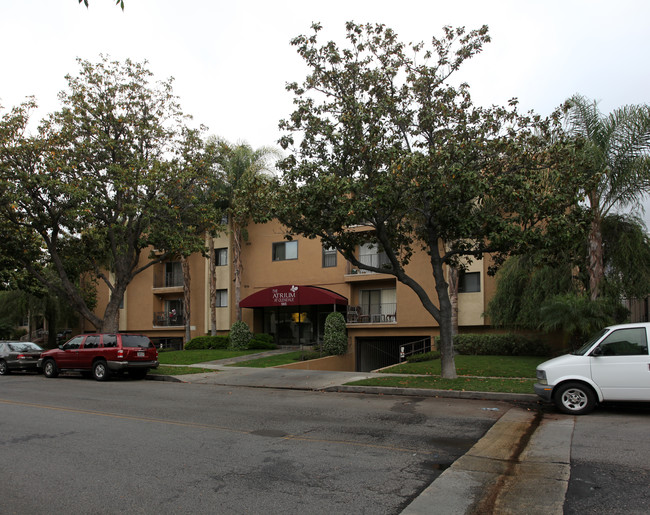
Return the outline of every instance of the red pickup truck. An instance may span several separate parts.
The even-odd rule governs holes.
[[[146,375],[149,369],[158,367],[158,355],[157,350],[147,336],[138,334],[117,334],[87,334],[76,336],[58,348],[46,351],[42,353],[37,365],[48,378],[57,377],[60,371],[70,370],[80,372],[85,375],[91,375],[98,381],[108,380],[112,374],[127,371],[129,376],[142,380]]]

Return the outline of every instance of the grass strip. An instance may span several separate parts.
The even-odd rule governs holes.
[[[455,359],[457,374],[464,376],[523,378],[536,378],[536,366],[549,358],[542,357],[520,356],[480,356],[456,355]],[[440,360],[432,360],[423,362],[399,364],[382,370],[381,372],[386,373],[428,375],[441,375]]]
[[[533,386],[535,379],[520,379],[504,378],[460,377],[456,379],[445,379],[438,377],[404,376],[400,377],[388,376],[346,383],[346,385],[359,386],[374,386],[431,389],[461,391],[496,392],[509,393],[521,393],[530,394],[534,393]]]
[[[227,365],[229,366],[257,368],[267,368],[287,364],[294,363],[301,360],[302,356],[306,353],[303,351],[294,351],[246,361],[239,362],[235,364]]]
[[[236,357],[263,352],[259,350],[243,350],[239,351],[220,349],[210,349],[204,350],[199,350],[164,351],[159,353],[158,359],[160,364],[166,364],[183,365],[199,363]]]

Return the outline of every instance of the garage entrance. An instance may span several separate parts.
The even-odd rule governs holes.
[[[409,345],[409,351],[426,352],[431,350],[431,338],[427,336],[411,336],[409,337],[357,337],[355,341],[356,355],[356,371],[361,372],[367,372],[395,364],[400,363],[400,346]]]

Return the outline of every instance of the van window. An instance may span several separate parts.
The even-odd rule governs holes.
[[[641,327],[637,328],[629,328],[617,330],[608,335],[599,346],[602,356],[648,355],[648,349],[645,329]]]

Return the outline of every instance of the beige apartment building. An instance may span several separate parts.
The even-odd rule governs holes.
[[[288,241],[286,228],[276,221],[264,224],[254,224],[247,228],[248,237],[242,252],[243,271],[241,285],[242,318],[255,333],[269,333],[279,345],[308,346],[322,342],[325,319],[331,311],[340,311],[346,317],[349,343],[347,356],[332,362],[339,369],[367,371],[398,362],[401,349],[430,347],[433,337],[438,334],[437,324],[423,306],[413,291],[388,274],[369,273],[355,268],[334,251],[324,247],[319,240],[295,236]],[[186,324],[183,302],[183,279],[180,262],[169,262],[155,265],[138,275],[129,286],[120,313],[120,330],[146,333],[157,344],[180,347],[184,336]],[[464,332],[482,331],[490,326],[483,314],[495,288],[494,279],[488,276],[486,259],[473,262],[462,276],[459,297],[459,331]],[[214,240],[217,251],[217,331],[225,334],[235,319],[235,299],[230,238],[226,235]],[[191,283],[190,337],[210,334],[208,259],[197,254],[190,257]],[[428,289],[435,300],[435,292],[428,256],[422,251],[414,256],[406,271]],[[379,267],[386,256],[369,243],[358,248],[360,262]],[[106,293],[98,292],[98,310],[102,310],[107,299]]]

